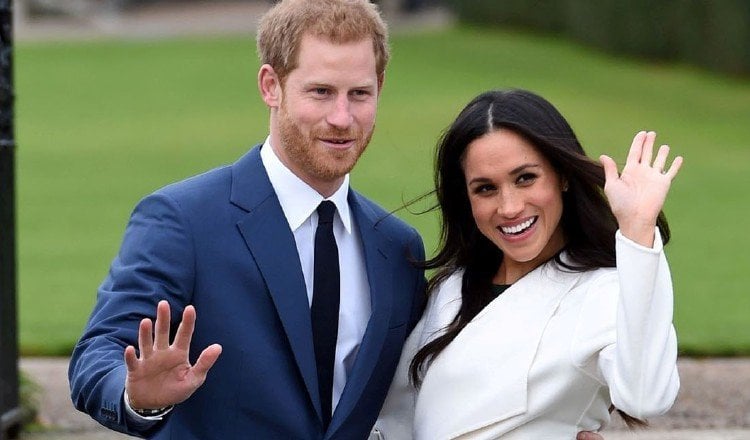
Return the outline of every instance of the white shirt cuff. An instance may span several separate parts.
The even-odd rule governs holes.
[[[143,421],[158,421],[163,420],[164,416],[171,412],[174,406],[169,406],[164,409],[158,413],[153,415],[147,416],[142,415],[138,413],[134,410],[130,404],[128,395],[126,389],[124,392],[123,398],[126,411],[130,416],[136,420]]]

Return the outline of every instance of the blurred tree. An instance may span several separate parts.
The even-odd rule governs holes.
[[[750,0],[633,0],[626,2],[619,0],[536,0],[531,2],[519,0],[445,0],[463,22],[491,26],[512,26],[529,28],[568,35],[576,39],[614,53],[633,55],[656,59],[670,59],[690,62],[710,69],[738,74],[750,74]]]

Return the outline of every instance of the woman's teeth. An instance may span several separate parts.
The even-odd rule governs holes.
[[[534,217],[529,219],[517,225],[509,227],[500,227],[501,231],[505,234],[511,234],[516,235],[521,233],[528,229],[532,225],[534,224],[538,217]]]

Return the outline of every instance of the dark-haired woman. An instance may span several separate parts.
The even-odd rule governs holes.
[[[673,179],[683,162],[679,156],[667,168],[668,146],[662,146],[654,153],[655,132],[640,132],[635,136],[621,174],[612,158],[603,155],[598,163],[588,158],[568,123],[548,101],[530,92],[515,90],[483,93],[468,104],[443,136],[437,151],[436,192],[442,216],[442,242],[437,256],[426,264],[438,270],[431,280],[430,296],[424,316],[408,339],[391,390],[376,428],[386,440],[501,439],[573,439],[579,431],[598,431],[608,423],[612,404],[631,424],[666,411],[673,403],[680,385],[676,365],[677,343],[672,321],[672,289],[669,268],[661,246],[669,240],[669,230],[661,210]]]

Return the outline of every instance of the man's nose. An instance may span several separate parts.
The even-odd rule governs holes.
[[[327,122],[334,127],[341,129],[348,129],[353,122],[353,116],[351,112],[349,99],[345,95],[337,98],[333,104],[333,107],[327,116]]]

